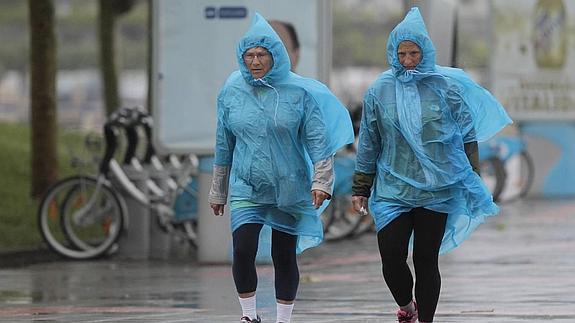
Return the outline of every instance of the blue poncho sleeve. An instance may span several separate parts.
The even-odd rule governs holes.
[[[375,112],[375,97],[368,91],[365,96],[360,127],[358,146],[358,151],[356,165],[356,171],[368,174],[372,174],[376,173],[378,156],[379,156],[381,149],[381,141],[379,132],[379,128],[377,125],[377,116]]]
[[[332,155],[331,149],[328,148],[330,135],[329,131],[324,121],[326,117],[324,113],[328,111],[320,109],[318,105],[312,97],[306,95],[305,102],[304,119],[302,127],[303,131],[304,144],[311,160],[314,164],[319,161],[327,158]]]
[[[228,166],[232,164],[233,155],[236,139],[232,132],[229,130],[228,123],[229,108],[224,103],[225,90],[218,95],[217,104],[217,119],[216,142],[216,146],[214,164],[220,166]]]
[[[477,139],[475,128],[475,124],[473,114],[469,106],[465,102],[460,93],[460,89],[456,86],[450,86],[447,91],[446,100],[448,105],[451,109],[452,116],[459,128],[463,138],[463,142],[466,143],[478,140]]]

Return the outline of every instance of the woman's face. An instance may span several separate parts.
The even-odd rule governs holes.
[[[398,58],[400,63],[405,69],[410,70],[415,69],[417,65],[421,62],[422,56],[421,51],[418,45],[413,42],[409,41],[402,41],[399,45],[397,52]]]
[[[271,68],[273,64],[273,60],[268,50],[263,47],[254,47],[245,51],[243,55],[243,60],[251,74],[254,79],[259,79],[264,77]]]

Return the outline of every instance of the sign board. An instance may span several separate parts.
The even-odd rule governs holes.
[[[490,88],[515,121],[540,120],[575,120],[575,1],[567,0],[491,0],[492,46],[490,68]]]
[[[455,33],[456,15],[456,3],[452,0],[406,0],[406,9],[416,6],[420,9],[420,12],[424,19],[427,30],[436,50],[436,64],[447,66],[451,66],[453,62],[453,49]]]
[[[153,102],[152,111],[155,119],[154,132],[155,145],[160,152],[211,154],[215,143],[216,113],[216,100],[218,92],[231,72],[238,69],[235,53],[237,43],[249,27],[255,12],[262,14],[266,19],[288,21],[294,25],[300,42],[300,60],[296,72],[301,75],[327,82],[331,65],[331,9],[329,0],[301,0],[279,1],[255,0],[153,0],[153,25],[152,92]]]

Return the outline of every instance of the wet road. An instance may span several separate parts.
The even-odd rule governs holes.
[[[443,286],[435,322],[575,322],[575,200],[534,200],[503,205],[501,214],[490,219],[458,249],[440,258]],[[0,322],[238,322],[240,313],[229,266],[201,266],[191,261],[123,261],[108,259],[88,262],[51,262],[16,268],[0,268]],[[293,318],[293,322],[393,322],[396,307],[382,279],[375,235],[368,234],[360,238],[336,243],[327,243],[300,256],[301,282]],[[275,307],[272,266],[259,266],[258,311],[265,322],[275,322]]]

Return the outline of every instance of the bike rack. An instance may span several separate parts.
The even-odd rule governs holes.
[[[133,196],[122,191],[123,196],[126,201],[129,217],[129,232],[120,241],[121,245],[118,251],[118,256],[122,258],[133,259],[149,259],[151,240],[151,219],[152,215],[149,208],[133,197]],[[131,165],[124,165],[122,168],[130,182],[140,191],[148,196],[148,191],[147,182],[149,178],[148,174],[144,171],[136,169]]]
[[[140,113],[137,121],[137,125],[143,128],[146,139],[146,152],[143,158],[144,170],[148,175],[152,183],[157,183],[158,188],[164,192],[176,191],[177,185],[170,177],[168,172],[158,160],[155,154],[152,142],[152,119],[147,113]],[[153,208],[151,216],[152,222],[150,225],[150,235],[149,256],[153,259],[168,259],[172,253],[172,249],[176,247],[172,240],[172,236],[166,233],[167,228],[171,226],[170,219],[162,217],[159,209]],[[165,198],[171,199],[171,196],[165,196]]]
[[[117,184],[125,189],[120,191],[125,200],[128,211],[128,221],[127,230],[119,241],[121,245],[118,249],[117,257],[125,259],[142,260],[149,258],[150,248],[151,215],[148,205],[150,201],[150,196],[148,187],[149,175],[140,167],[136,164],[131,163],[132,158],[135,154],[137,142],[137,133],[132,132],[134,124],[134,111],[131,109],[122,109],[117,112],[122,117],[109,126],[122,129],[127,139],[128,144],[122,165],[115,163],[110,163],[110,169],[114,174],[113,178],[121,182]]]
[[[181,236],[170,234],[175,229],[173,222],[174,210],[163,202],[172,201],[177,194],[178,184],[174,171],[190,171],[187,168],[183,170],[178,167],[165,167],[155,154],[152,142],[152,119],[142,108],[122,108],[111,116],[104,129],[107,146],[114,147],[111,152],[107,151],[105,156],[110,162],[103,166],[104,173],[112,173],[111,179],[115,181],[123,189],[119,190],[126,202],[127,214],[125,221],[128,232],[119,240],[118,257],[125,259],[166,259],[172,256],[182,254]],[[122,133],[125,137],[127,146],[120,164],[113,159],[114,152],[116,148],[118,138]],[[136,155],[140,143],[138,131],[141,127],[144,131],[146,146],[145,156],[139,159]]]

